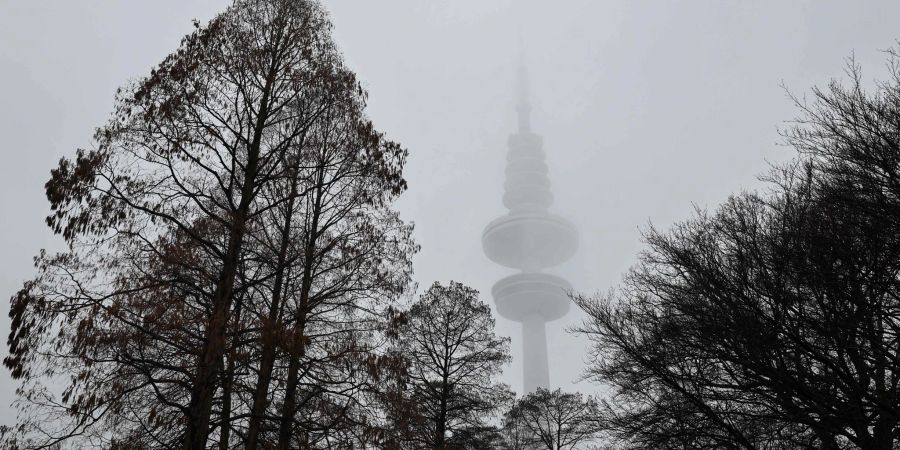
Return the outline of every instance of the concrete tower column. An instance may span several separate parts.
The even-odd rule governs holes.
[[[523,318],[522,325],[523,367],[523,388],[525,392],[532,392],[539,387],[549,388],[549,367],[547,351],[546,328],[546,321],[539,315],[533,314]]]

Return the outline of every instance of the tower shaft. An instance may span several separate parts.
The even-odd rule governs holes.
[[[546,322],[542,316],[532,314],[525,317],[522,323],[523,372],[523,388],[526,393],[535,391],[538,387],[549,388],[549,369],[547,349]]]

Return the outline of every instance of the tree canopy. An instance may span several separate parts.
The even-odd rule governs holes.
[[[849,87],[835,81],[826,89],[815,89],[812,103],[797,101],[802,114],[784,135],[800,154],[795,162],[774,169],[768,177],[769,192],[737,194],[713,212],[699,211],[695,217],[665,232],[652,229],[646,236],[649,247],[621,287],[605,297],[575,299],[590,317],[580,330],[594,341],[593,360],[587,375],[615,389],[604,411],[616,437],[636,448],[892,448],[896,447],[900,408],[898,338],[900,327],[900,183],[900,70],[892,58],[893,78],[870,94],[863,89],[859,68],[851,65]]]
[[[580,449],[583,444],[594,443],[602,428],[600,413],[596,400],[590,397],[585,398],[581,393],[567,393],[557,389],[552,391],[540,387],[535,391],[518,400],[506,414],[503,423],[506,449],[521,450],[537,448],[551,450]]]
[[[445,286],[435,282],[406,312],[403,325],[399,329],[397,353],[407,361],[405,398],[419,420],[414,421],[411,435],[417,448],[446,449],[455,446],[473,445],[464,442],[484,438],[483,430],[491,416],[507,403],[511,396],[509,388],[496,380],[502,369],[510,361],[509,339],[496,336],[494,330],[495,319],[491,315],[489,306],[478,299],[478,292],[459,283],[453,282]],[[452,434],[456,442],[447,442]]]
[[[395,301],[407,288],[411,271],[412,231],[390,207],[406,186],[402,173],[406,151],[377,132],[364,113],[367,96],[331,41],[329,19],[316,1],[238,0],[224,12],[183,39],[181,46],[149,74],[119,90],[112,119],[96,132],[94,148],[61,160],[45,187],[52,211],[46,223],[67,241],[68,251],[36,258],[37,276],[12,298],[10,352],[4,363],[21,382],[21,421],[7,436],[7,446],[18,447],[131,445],[135,448],[206,448],[217,429],[219,449],[239,444],[232,430],[251,429],[252,442],[266,441],[283,448],[327,442],[341,425],[357,427],[364,421],[358,407],[367,374],[360,363],[375,345],[381,309]]]

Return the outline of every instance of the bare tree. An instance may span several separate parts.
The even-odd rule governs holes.
[[[447,436],[469,428],[482,426],[487,418],[505,404],[510,397],[508,387],[495,381],[503,366],[509,361],[508,338],[499,338],[494,333],[494,320],[487,305],[478,300],[478,292],[454,281],[447,286],[435,283],[412,305],[406,315],[406,324],[401,329],[398,344],[398,353],[408,361],[408,398],[416,405],[419,415],[425,419],[417,433],[418,445],[436,449],[447,449]]]
[[[598,405],[594,399],[585,397],[580,393],[565,393],[558,389],[553,391],[543,388],[539,388],[516,402],[506,415],[504,425],[507,429],[507,447],[514,449],[521,449],[538,447],[553,450],[575,449],[582,444],[593,442],[601,430]]]
[[[503,417],[501,430],[502,440],[502,448],[505,450],[529,450],[533,445],[535,438],[530,429],[526,426],[524,416],[517,410],[511,408]]]
[[[730,448],[891,449],[897,446],[900,411],[900,369],[897,344],[900,333],[900,201],[900,137],[900,72],[893,58],[893,79],[869,95],[862,89],[858,68],[851,66],[852,83],[849,89],[834,81],[827,90],[815,90],[813,103],[799,103],[803,113],[796,126],[785,134],[801,154],[797,162],[772,171],[769,193],[736,195],[713,213],[703,212],[665,234],[652,229],[647,238],[650,247],[627,278],[624,287],[603,298],[577,298],[590,317],[582,329],[596,343],[589,376],[615,387],[615,401],[605,409],[613,431],[631,448]]]

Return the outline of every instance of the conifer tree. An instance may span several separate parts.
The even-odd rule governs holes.
[[[69,246],[64,253],[36,257],[37,275],[12,298],[10,352],[4,363],[21,383],[21,419],[3,443],[11,447],[46,447],[56,445],[149,448],[208,448],[210,435],[219,428],[218,448],[244,447],[231,429],[243,429],[262,412],[282,423],[282,449],[298,434],[296,418],[302,386],[319,386],[304,397],[311,411],[328,411],[310,427],[336,429],[347,408],[360,371],[345,369],[351,361],[364,360],[377,310],[402,293],[410,276],[411,230],[389,207],[406,186],[401,174],[406,152],[377,132],[363,113],[366,95],[332,43],[328,18],[317,2],[304,0],[237,0],[227,10],[183,39],[181,46],[147,76],[119,90],[112,119],[96,133],[94,147],[61,160],[45,187],[52,211],[46,222]],[[287,390],[270,391],[272,373],[287,386]]]

